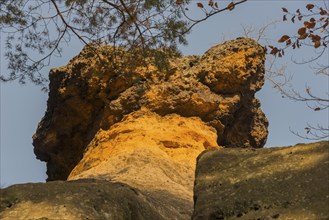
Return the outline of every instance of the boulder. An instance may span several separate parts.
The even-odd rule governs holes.
[[[34,219],[43,220],[75,220],[88,219],[92,220],[101,219],[116,220],[123,219],[128,220],[181,219],[182,213],[177,213],[166,206],[162,202],[169,203],[165,200],[171,200],[172,206],[184,208],[182,204],[170,198],[163,197],[155,198],[149,197],[138,190],[122,183],[88,179],[74,181],[54,181],[46,183],[20,184],[1,189],[0,208],[0,219],[5,220],[30,220]]]
[[[202,219],[239,219],[243,220],[260,219],[329,219],[329,142],[325,141],[311,144],[301,144],[291,147],[283,147],[256,149],[231,149],[207,150],[198,157],[194,193],[194,207],[193,220]]]

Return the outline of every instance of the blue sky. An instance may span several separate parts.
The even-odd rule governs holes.
[[[1,107],[1,134],[0,138],[1,152],[0,182],[2,187],[17,183],[32,182],[43,182],[46,178],[46,170],[45,163],[36,160],[33,152],[32,137],[39,122],[45,113],[47,97],[47,93],[42,92],[40,87],[30,84],[22,86],[15,82],[0,83]],[[207,21],[196,26],[188,38],[189,45],[181,48],[183,54],[201,54],[211,47],[226,40],[230,40],[243,35],[242,25],[254,26],[256,29],[276,20],[281,20],[283,15],[280,7],[286,7],[293,10],[303,7],[309,1],[250,1],[240,5],[234,11],[221,13]],[[314,124],[320,123],[328,126],[328,111],[321,111],[315,112],[311,110],[303,103],[295,102],[281,97],[280,93],[273,89],[271,84],[267,81],[261,91],[256,94],[261,102],[262,108],[270,122],[268,140],[265,147],[284,146],[311,141],[297,137],[290,132],[289,128],[302,132],[308,121]],[[301,52],[295,51],[287,51],[285,57],[277,62],[277,66],[287,65],[287,72],[293,75],[293,82],[296,89],[304,90],[307,83],[315,93],[323,94],[329,90],[328,77],[313,75],[309,65],[295,65],[290,58],[302,59],[313,53],[313,50],[302,50]],[[77,39],[73,39],[69,46],[64,48],[63,57],[53,59],[50,67],[43,70],[46,75],[49,69],[65,65],[73,56],[77,55],[83,46]],[[275,26],[271,26],[267,32],[270,39],[278,40],[283,33],[290,33],[298,27],[287,23],[279,23]],[[1,48],[1,73],[6,72],[6,62],[3,58],[3,49]],[[325,63],[329,61],[327,52],[319,62]],[[1,47],[3,44],[4,36],[1,36]],[[321,4],[323,1],[312,1]],[[193,8],[192,13],[198,13]]]

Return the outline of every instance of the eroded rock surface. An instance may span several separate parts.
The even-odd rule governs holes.
[[[173,114],[167,115],[162,117],[144,108],[124,117],[121,122],[114,125],[108,130],[100,130],[95,136],[88,146],[83,158],[73,170],[67,180],[72,180],[86,178],[91,178],[122,182],[139,189],[152,195],[156,195],[161,192],[170,198],[184,201],[191,211],[193,204],[193,187],[195,171],[196,159],[199,154],[206,149],[211,148],[219,148],[216,141],[217,137],[216,131],[213,127],[208,126],[197,117],[188,118]],[[167,204],[168,207],[173,204]]]
[[[263,84],[264,78],[264,49],[253,40],[241,38],[210,48],[203,56],[189,56],[172,59],[169,71],[160,71],[151,64],[131,69],[126,60],[127,55],[123,50],[121,55],[114,58],[105,65],[100,65],[99,57],[86,46],[78,56],[74,58],[65,66],[50,71],[50,88],[47,112],[39,125],[33,141],[35,153],[38,159],[47,162],[47,168],[48,180],[65,180],[83,157],[83,153],[100,130],[106,131],[122,120],[124,116],[145,107],[150,111],[162,116],[174,113],[183,117],[199,117],[205,124],[217,129],[217,145],[228,147],[259,148],[263,146],[266,140],[268,122],[261,110],[259,102],[254,96],[255,92],[259,90]],[[113,48],[106,46],[98,47],[98,53],[107,57]]]
[[[231,149],[207,150],[199,156],[197,164],[194,193],[195,207],[193,217],[194,220],[201,219],[239,219],[243,220],[260,219],[329,219],[329,211],[328,207],[329,201],[329,141],[310,144],[301,144],[293,147],[289,147],[254,149]]]

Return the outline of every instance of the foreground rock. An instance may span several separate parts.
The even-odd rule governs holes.
[[[173,207],[180,207],[183,211],[187,207],[168,197],[154,198],[144,194],[138,190],[125,184],[96,180],[86,180],[71,181],[67,182],[57,181],[46,183],[23,184],[11,186],[5,189],[1,189],[0,219],[5,220],[30,220],[34,219],[45,220],[80,220],[84,219],[97,220],[105,219],[112,220],[130,220],[181,219],[182,213],[178,213],[167,205],[169,200]]]
[[[291,147],[260,149],[231,149],[209,150],[201,154],[198,159],[194,193],[195,207],[193,219],[246,219],[246,220],[257,219],[329,219],[329,142],[321,142],[312,144],[302,144]]]

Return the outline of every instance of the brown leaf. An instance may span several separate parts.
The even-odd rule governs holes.
[[[300,9],[297,9],[296,12],[299,16],[301,13],[300,14]]]
[[[204,8],[203,4],[199,2],[198,4],[197,2],[197,6],[200,8]]]
[[[304,16],[299,15],[301,16],[298,16],[298,20],[301,21],[303,17]]]
[[[280,43],[287,41],[285,40],[287,40],[291,38],[287,35],[283,35],[278,41]]]
[[[329,21],[326,21],[324,25],[321,27],[324,29],[328,26],[329,22]]]
[[[318,111],[322,109],[320,107],[316,107],[315,109],[314,107],[314,111]]]
[[[287,19],[285,14],[283,17],[283,21],[286,21]]]
[[[274,47],[271,51],[270,54],[275,55],[279,52],[278,48]]]
[[[305,34],[301,35],[300,36],[298,39],[303,40],[307,38],[308,37],[308,33],[303,33]]]
[[[314,48],[317,48],[321,46],[321,42],[320,41],[316,41],[315,43],[314,41]]]
[[[306,7],[309,11],[310,10],[314,8],[314,5],[312,4],[307,4]]]
[[[184,0],[176,0],[176,4],[179,5],[183,4],[184,2]]]
[[[317,35],[312,35],[312,42],[320,41],[321,40],[321,36]]]
[[[287,8],[282,7],[283,12],[288,13],[288,12]]]
[[[211,8],[214,4],[213,0],[209,0],[208,4]]]
[[[235,8],[235,4],[232,2],[227,6],[228,10],[232,11],[230,10],[233,10]]]
[[[316,21],[312,16],[312,19],[311,17],[309,21],[312,23],[314,23]]]
[[[303,27],[299,29],[298,32],[299,35],[302,35],[306,33],[306,29],[307,28]]]
[[[320,8],[320,15],[326,15],[328,12],[322,8]]]
[[[291,44],[291,40],[289,38],[286,42],[286,46],[290,45]]]
[[[305,24],[303,25],[309,29],[314,28],[316,24],[317,23],[311,23],[306,21],[303,23]]]
[[[218,3],[219,2],[215,2],[215,7],[218,8],[219,8]]]
[[[297,48],[296,47],[296,43],[293,43],[292,46],[293,49]]]

